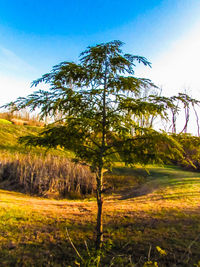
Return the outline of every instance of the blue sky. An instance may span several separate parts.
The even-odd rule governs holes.
[[[31,81],[39,77],[50,70],[52,66],[64,60],[77,60],[79,53],[89,45],[118,39],[126,43],[124,49],[130,53],[146,56],[152,63],[152,70],[145,70],[139,66],[137,75],[151,78],[159,85],[163,86],[163,93],[179,91],[188,88],[192,93],[197,94],[198,83],[197,62],[200,57],[200,15],[200,0],[194,0],[98,0],[94,1],[90,0],[39,0],[0,0],[0,90],[1,94],[0,105],[4,104],[20,96],[24,96],[31,92],[30,85]]]

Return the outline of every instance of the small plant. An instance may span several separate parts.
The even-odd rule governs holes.
[[[158,251],[161,256],[166,256],[167,255],[166,251],[162,249],[158,246],[156,246],[157,251]]]
[[[98,250],[98,251],[93,248],[90,250],[89,249],[86,241],[84,241],[86,250],[84,255],[81,255],[74,244],[71,238],[67,229],[66,227],[66,231],[67,233],[68,239],[75,252],[77,256],[77,258],[74,262],[74,263],[76,266],[89,267],[98,267],[100,263],[101,258],[104,256],[104,252],[106,248],[106,246],[104,246],[104,249]],[[109,244],[110,246],[110,243]]]
[[[148,261],[144,263],[143,267],[158,267],[158,263],[156,262]]]

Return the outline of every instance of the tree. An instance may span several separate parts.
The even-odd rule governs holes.
[[[183,128],[179,130],[179,134],[183,133],[187,133],[187,130],[190,117],[190,113],[191,107],[193,110],[196,118],[197,130],[197,134],[199,137],[200,133],[199,120],[198,113],[196,109],[199,105],[200,101],[197,100],[189,96],[188,94],[184,93],[178,93],[178,95],[172,96],[168,98],[161,97],[160,100],[162,98],[163,104],[165,101],[166,109],[168,109],[171,114],[171,124],[170,126],[172,134],[176,134],[177,132],[177,119],[179,114],[180,116],[181,111],[184,111],[185,115],[185,121],[184,121],[184,117],[182,114],[181,118],[181,121],[184,122]]]
[[[78,64],[74,62],[63,62],[58,65],[54,66],[51,72],[44,75],[40,79],[33,81],[33,86],[37,86],[41,83],[46,83],[50,85],[50,89],[45,91],[41,90],[37,91],[25,98],[18,98],[14,104],[17,109],[28,107],[32,110],[40,108],[41,118],[49,115],[53,116],[57,114],[61,114],[60,119],[49,126],[37,137],[29,136],[20,139],[27,144],[54,147],[59,145],[68,150],[74,151],[77,159],[88,163],[96,174],[97,189],[96,194],[98,210],[97,213],[97,228],[96,245],[97,251],[101,248],[103,237],[102,210],[103,199],[102,195],[103,189],[103,174],[106,169],[111,168],[114,162],[121,161],[130,164],[156,162],[160,162],[168,157],[174,157],[174,154],[181,154],[181,148],[173,138],[165,133],[156,131],[151,126],[143,127],[134,121],[135,116],[150,115],[164,117],[166,114],[165,109],[165,105],[157,96],[148,98],[146,96],[141,98],[141,91],[151,87],[155,87],[151,81],[147,79],[134,77],[134,72],[135,62],[141,63],[147,66],[152,65],[146,58],[129,54],[124,54],[121,48],[123,43],[119,41],[111,41],[113,42],[104,43],[89,47],[80,56],[80,61]],[[161,147],[165,146],[165,154]]]

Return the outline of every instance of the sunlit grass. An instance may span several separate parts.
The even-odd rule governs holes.
[[[1,119],[0,117],[0,124],[13,124],[11,122],[5,119]]]
[[[6,154],[10,154],[12,157],[12,154],[17,153],[27,154],[28,153],[39,154],[37,155],[44,154],[44,156],[47,152],[47,148],[35,147],[29,147],[22,144],[19,144],[18,139],[20,137],[28,135],[38,135],[40,131],[41,132],[43,128],[34,126],[17,125],[4,123],[0,123],[0,156]],[[73,153],[72,153],[68,151],[64,151],[61,149],[48,149],[48,154],[50,154],[60,156],[64,156],[70,158],[74,157]]]
[[[139,174],[145,180],[139,185],[129,184],[121,191],[116,190],[114,195],[106,195],[104,201],[104,212],[105,240],[111,239],[113,243],[112,249],[103,260],[105,265],[114,257],[120,254],[121,262],[125,262],[130,255],[135,263],[139,262],[145,262],[151,246],[151,259],[159,262],[161,266],[171,266],[176,263],[182,266],[192,266],[200,260],[200,244],[199,240],[200,224],[200,211],[199,207],[200,191],[200,173],[186,172],[175,168],[151,168],[149,175],[141,169],[134,170],[130,169],[115,169],[113,175],[129,181],[130,177],[135,177]],[[23,194],[0,190],[0,212],[1,250],[0,255],[3,260],[3,266],[10,266],[18,261],[25,266],[29,266],[33,263],[37,266],[47,265],[52,266],[61,266],[74,262],[75,254],[67,239],[66,228],[67,227],[71,237],[79,250],[85,254],[84,239],[91,248],[93,243],[96,214],[96,199],[81,201],[51,200],[27,196]],[[159,255],[156,246],[160,247],[166,251],[167,257]],[[115,266],[122,266],[117,262]]]

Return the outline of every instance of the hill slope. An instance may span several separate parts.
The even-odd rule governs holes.
[[[38,135],[43,129],[43,127],[32,126],[24,125],[17,125],[6,123],[0,121],[0,161],[1,159],[1,155],[6,153],[7,154],[12,154],[16,153],[25,154],[29,153],[38,154],[45,154],[46,156],[47,150],[45,148],[37,147],[26,147],[25,145],[21,144],[18,143],[18,138],[22,136],[31,135]],[[68,151],[64,151],[61,149],[50,149],[49,151],[48,149],[48,154],[50,154],[58,156],[63,156],[68,158],[72,158],[74,154]]]
[[[0,151],[5,150],[8,152],[24,152],[26,151],[25,147],[17,143],[19,142],[17,141],[19,137],[32,134],[38,134],[41,130],[43,128],[38,127],[28,126],[23,126],[15,125],[7,123],[2,122],[2,119],[0,122]]]

